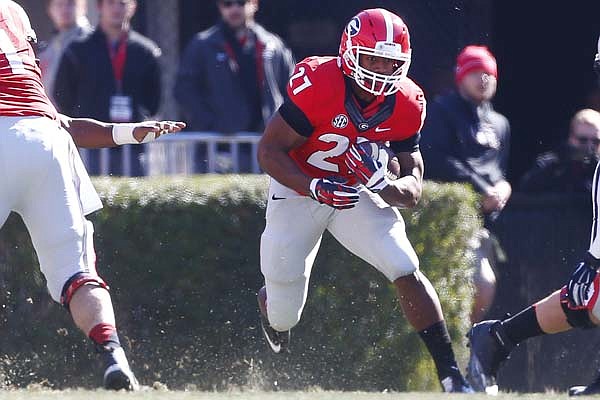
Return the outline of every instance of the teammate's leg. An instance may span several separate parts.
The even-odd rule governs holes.
[[[496,392],[498,390],[496,379],[499,368],[518,344],[530,338],[548,334],[560,333],[575,328],[585,328],[593,326],[595,320],[590,309],[572,309],[567,306],[564,300],[564,290],[558,290],[541,300],[524,309],[515,315],[502,320],[490,320],[475,324],[468,334],[471,352],[467,377],[476,391]]]
[[[589,255],[597,260],[600,259],[600,246],[599,223],[598,219],[600,210],[600,163],[597,164],[593,180],[592,193],[593,219],[590,240]],[[586,386],[574,386],[569,389],[569,394],[573,396],[584,395],[600,394],[600,371],[598,371],[596,377],[593,382]],[[594,304],[590,305],[591,309],[591,321],[596,325],[600,325],[600,304],[597,293],[600,289],[600,285],[595,285],[596,296],[592,299]],[[595,281],[599,280],[597,276]]]
[[[10,203],[8,198],[7,193],[10,189],[5,183],[2,178],[3,171],[0,171],[0,229],[1,229],[9,215],[11,211]],[[1,152],[0,155],[1,158]]]
[[[406,235],[404,222],[396,209],[381,205],[378,198],[369,192],[363,191],[358,205],[354,208],[337,214],[328,228],[332,235],[349,250],[379,270],[395,285],[399,302],[408,321],[419,334],[429,351],[435,363],[440,381],[445,391],[469,391],[459,371],[437,293],[427,278],[418,269],[418,258]]]
[[[23,180],[20,175],[21,171],[15,169],[13,164],[15,151],[12,148],[12,143],[10,131],[14,123],[18,119],[7,117],[0,117],[0,229],[2,228],[15,203],[16,199],[20,197],[21,193],[25,189],[23,185]]]
[[[95,255],[93,245],[93,225],[85,219],[80,198],[79,178],[73,166],[71,140],[66,132],[59,130],[48,132],[47,126],[37,126],[38,122],[32,125],[28,137],[30,143],[39,140],[39,149],[31,145],[27,147],[30,157],[47,160],[45,168],[37,170],[37,174],[28,180],[29,194],[23,198],[16,210],[23,218],[29,232],[40,263],[40,267],[46,278],[49,292],[54,300],[63,304],[72,314],[75,324],[93,341],[105,364],[104,379],[105,387],[111,389],[136,389],[138,384],[130,369],[118,337],[111,299],[106,285],[98,275],[95,268]],[[38,150],[40,154],[30,154]],[[42,150],[49,147],[50,151]]]
[[[497,320],[485,321],[474,325],[468,334],[471,352],[468,368],[468,379],[477,391],[497,391],[496,377],[501,364],[509,355],[513,348],[521,342],[535,336],[558,333],[574,328],[589,328],[598,325],[600,314],[600,305],[597,294],[600,287],[600,280],[595,271],[600,263],[600,240],[598,236],[598,212],[600,207],[599,169],[597,165],[594,176],[592,189],[593,219],[589,251],[577,270],[587,272],[579,287],[578,293],[583,293],[583,304],[573,304],[568,285],[523,310],[514,316],[501,321]],[[597,295],[588,298],[589,288]],[[597,389],[600,393],[600,381]]]
[[[0,198],[0,230],[6,221],[10,212],[7,208],[4,208],[2,204],[2,200]]]

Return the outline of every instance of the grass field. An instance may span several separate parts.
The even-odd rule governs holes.
[[[495,397],[487,396],[482,394],[468,395],[433,393],[395,393],[331,392],[320,391],[304,392],[259,392],[249,391],[223,392],[174,391],[149,389],[134,393],[126,393],[122,392],[116,393],[102,390],[94,391],[80,390],[58,391],[30,389],[0,392],[0,399],[15,400],[33,400],[50,399],[73,400],[77,399],[92,400],[132,399],[157,400],[304,400],[437,400],[441,399],[462,400],[475,400],[492,399],[505,400],[509,399],[532,400],[556,400],[569,398],[566,393],[546,393],[530,394],[502,393]]]

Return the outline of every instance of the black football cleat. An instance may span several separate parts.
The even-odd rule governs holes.
[[[447,393],[474,393],[474,391],[467,381],[463,377],[457,370],[457,373],[452,375],[448,376],[440,381],[443,391]]]
[[[569,388],[568,392],[569,396],[584,396],[591,395],[600,394],[600,373],[591,384],[587,386],[574,386]]]
[[[130,368],[124,352],[120,346],[115,348],[108,346],[97,346],[97,350],[104,364],[104,373],[103,380],[104,388],[108,390],[116,390],[135,391],[139,390],[139,384]]]
[[[499,320],[488,320],[475,324],[467,334],[469,340],[470,356],[467,368],[467,379],[476,392],[484,392],[491,395],[496,395],[498,392],[498,386],[496,381],[498,370],[502,362],[507,359],[515,345],[507,336]]]
[[[272,351],[277,354],[288,351],[291,334],[290,330],[280,332],[271,327],[266,312],[266,288],[263,286],[259,291],[257,296],[259,307],[260,320],[262,333],[267,343]]]

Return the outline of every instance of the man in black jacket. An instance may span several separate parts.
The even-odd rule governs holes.
[[[425,178],[432,180],[470,183],[477,192],[481,193],[481,208],[487,227],[495,219],[504,207],[512,192],[511,186],[505,178],[506,174],[509,148],[510,127],[507,119],[493,109],[491,101],[497,90],[497,66],[495,58],[485,46],[472,46],[464,48],[458,56],[455,75],[457,87],[456,91],[437,99],[430,108],[422,131],[421,148],[425,164]],[[483,229],[473,238],[472,247],[475,267],[473,281],[476,290],[471,318],[473,322],[479,321],[485,314],[494,299],[496,283],[495,273],[492,268],[493,260],[493,242],[487,229]]]
[[[130,22],[136,10],[136,0],[97,0],[99,15],[99,24],[91,34],[67,47],[59,65],[54,90],[54,98],[60,112],[75,117],[84,116],[111,122],[127,122],[150,119],[158,112],[161,100],[161,73],[159,59],[161,51],[154,42],[130,29]],[[120,174],[143,175],[143,169],[140,161],[141,149],[132,148],[132,168],[129,172],[126,165],[121,165],[120,149],[111,151],[110,173]],[[90,174],[99,174],[99,153],[90,153],[89,165]]]

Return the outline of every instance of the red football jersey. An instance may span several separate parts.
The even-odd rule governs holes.
[[[288,86],[288,97],[296,111],[291,113],[298,122],[291,125],[308,139],[303,145],[290,151],[290,155],[305,174],[314,178],[322,178],[332,176],[340,176],[348,179],[348,183],[353,184],[357,181],[344,164],[343,153],[360,137],[376,142],[396,141],[404,141],[418,135],[425,117],[425,100],[422,89],[407,77],[402,81],[398,92],[389,96],[381,95],[365,108],[361,107],[353,95],[350,87],[338,63],[338,57],[310,57],[297,64]],[[282,113],[285,119],[288,113]]]
[[[28,40],[28,36],[34,35],[28,18],[23,9],[17,4],[10,0],[0,1],[0,116],[45,116],[56,119],[56,110],[47,96],[43,87],[40,70],[37,64],[34,51]]]

